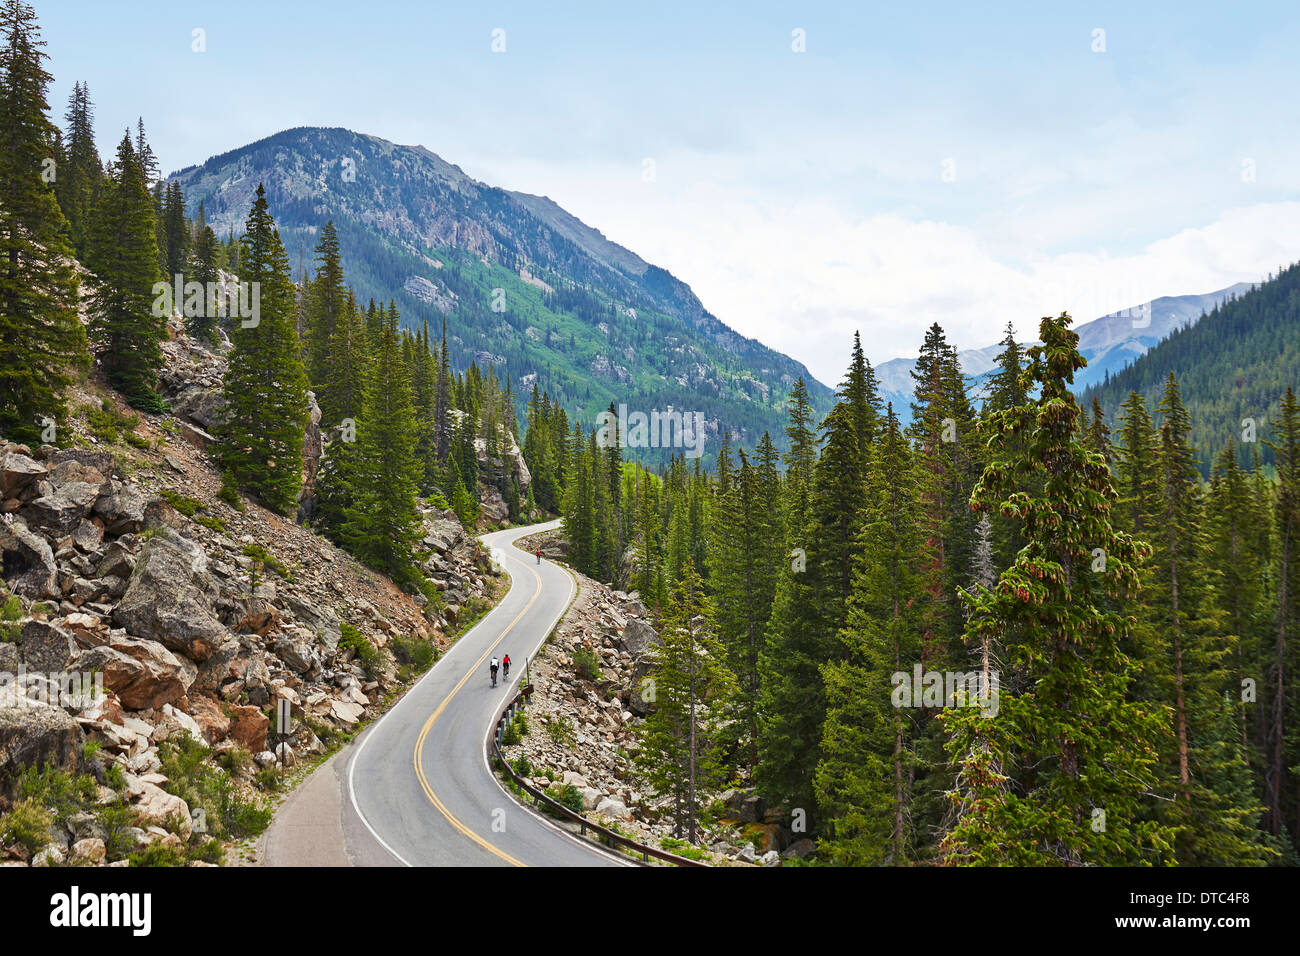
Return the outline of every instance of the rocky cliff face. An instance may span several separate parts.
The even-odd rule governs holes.
[[[319,753],[376,714],[385,697],[412,676],[402,663],[430,659],[445,647],[467,604],[486,600],[495,585],[489,558],[449,512],[425,514],[426,573],[440,591],[440,602],[409,595],[308,530],[247,502],[240,511],[219,499],[220,477],[210,453],[211,429],[219,420],[220,356],[176,333],[166,347],[169,363],[164,380],[177,408],[176,416],[130,417],[111,394],[90,389],[73,396],[80,411],[61,447],[32,448],[0,440],[0,605],[0,814],[13,808],[23,769],[47,764],[96,775],[102,803],[129,806],[135,845],[191,840],[191,807],[169,791],[159,746],[185,735],[211,749],[210,761],[233,751],[251,759],[228,759],[235,786],[249,789],[257,768],[294,763],[302,753]],[[40,862],[105,862],[102,828],[92,819],[56,828]],[[279,700],[289,701],[296,728],[287,746],[273,747],[271,722]],[[68,693],[65,674],[83,678],[91,693]],[[0,858],[24,859],[30,854],[19,845],[0,846]]]

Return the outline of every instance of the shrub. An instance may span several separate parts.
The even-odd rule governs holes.
[[[584,809],[582,794],[574,784],[568,784],[556,789],[551,790],[548,795],[557,802],[574,812],[581,813]]]
[[[40,768],[30,767],[23,771],[19,777],[17,791],[20,799],[30,800],[49,811],[54,823],[63,828],[72,816],[95,804],[98,792],[95,780],[89,775],[73,775],[55,766],[48,765]]]
[[[238,511],[243,511],[245,507],[233,471],[228,468],[223,473],[221,486],[217,496],[221,501]]]
[[[81,406],[79,410],[84,414],[89,432],[100,441],[111,444],[116,443],[120,440],[122,431],[130,432],[140,423],[137,415],[119,413],[113,404],[101,401],[99,408],[89,405]],[[135,436],[128,436],[128,441]]]
[[[216,758],[218,765],[231,774],[237,776],[249,767],[252,762],[252,757],[248,750],[241,747],[233,747],[221,752]]]
[[[584,678],[590,680],[598,680],[602,675],[599,657],[592,649],[583,645],[575,648],[572,652],[571,656],[577,673]]]
[[[217,839],[208,839],[187,850],[187,860],[192,861],[198,861],[220,865],[224,863],[224,850]]]
[[[523,718],[522,713],[513,720],[508,723],[502,732],[502,738],[501,742],[502,746],[509,746],[518,744],[527,732],[527,725]]]
[[[124,802],[115,802],[96,809],[95,816],[103,832],[108,861],[112,862],[127,857],[135,847],[134,836],[129,832],[135,821],[135,813],[129,805]]]
[[[192,518],[203,506],[201,501],[168,489],[162,489],[160,494],[175,510],[186,517]]]
[[[394,639],[392,649],[395,657],[399,663],[409,666],[414,673],[422,673],[430,667],[435,659],[435,650],[431,642],[412,637],[399,637]]]
[[[186,858],[183,850],[175,847],[165,845],[161,842],[155,842],[140,850],[130,854],[128,858],[130,867],[180,867],[186,865]]]
[[[532,775],[532,766],[530,761],[526,754],[520,754],[512,765],[513,770],[521,777],[527,777]]]
[[[265,790],[274,791],[279,789],[281,781],[280,773],[276,766],[272,765],[259,769],[255,775],[255,779],[259,787]]]
[[[24,848],[32,857],[50,843],[49,831],[54,822],[53,815],[32,798],[18,801],[9,813],[0,818],[0,842],[7,844],[15,844]]]
[[[342,636],[339,642],[340,647],[352,649],[355,653],[357,659],[369,677],[375,677],[382,671],[383,659],[382,652],[358,629],[344,621],[340,626]]]
[[[554,742],[564,747],[568,747],[572,745],[575,739],[575,732],[571,723],[566,718],[545,718],[545,730]]]
[[[225,835],[237,839],[261,834],[269,823],[272,811],[257,803],[244,800],[227,772],[221,768],[204,762],[210,751],[186,734],[174,740],[164,742],[159,751],[164,773],[168,778],[165,788],[171,793],[184,799],[191,809],[203,809],[210,832],[218,836]]]
[[[275,573],[283,579],[290,582],[294,580],[293,575],[285,565],[276,558],[262,545],[255,543],[245,544],[242,550],[244,555],[258,562],[265,568]]]

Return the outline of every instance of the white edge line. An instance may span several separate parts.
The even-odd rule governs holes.
[[[373,731],[408,700],[414,696],[413,692],[434,673],[436,666],[447,658],[452,651],[448,651],[398,702],[377,721],[366,729],[348,764],[348,788],[350,800],[355,814],[371,835],[385,850],[403,865],[413,869],[415,865],[405,859],[381,837],[362,812],[357,801],[354,783],[354,773],[355,767]],[[458,639],[452,649],[460,645],[462,641],[486,623],[492,612],[490,612],[472,628]],[[512,547],[514,540],[532,533],[538,533],[555,522],[543,522],[540,526],[529,526],[536,529],[520,535],[508,542]],[[510,574],[512,590],[514,585],[514,575]],[[493,612],[502,605],[499,601]],[[576,585],[571,578],[571,585],[576,589]]]
[[[566,830],[508,791],[492,769],[485,746],[483,757],[484,767],[505,796],[537,821],[586,850],[603,859],[611,860],[625,867],[638,866],[637,862],[629,859],[617,851],[596,842],[582,838]],[[543,633],[542,641],[534,651],[534,657],[545,644],[546,638],[554,627],[558,625],[568,611],[579,590],[576,578],[570,570],[560,565],[556,565],[564,569],[570,585],[570,596],[553,622]],[[490,724],[488,730],[489,740],[492,730]]]

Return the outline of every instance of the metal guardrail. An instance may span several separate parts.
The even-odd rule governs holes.
[[[600,842],[612,847],[620,845],[641,855],[643,864],[648,864],[650,857],[679,866],[709,868],[709,864],[679,856],[638,842],[590,820],[550,797],[522,778],[506,760],[500,749],[500,739],[506,724],[513,719],[524,699],[532,693],[532,684],[524,684],[520,690],[500,711],[488,734],[487,747],[489,754],[519,788],[532,797],[535,806],[545,806],[559,816],[579,824],[582,837],[586,837],[589,830],[598,836]]]

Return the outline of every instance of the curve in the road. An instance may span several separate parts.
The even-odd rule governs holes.
[[[498,605],[454,645],[400,702],[363,735],[347,767],[348,803],[366,831],[397,861],[406,865],[627,865],[612,854],[569,833],[515,802],[498,782],[488,764],[483,744],[498,711],[524,674],[517,665],[511,680],[490,688],[486,665],[489,655],[508,651],[515,660],[532,657],[566,610],[576,586],[569,572],[547,561],[536,565],[512,544],[520,537],[557,526],[553,522],[486,535],[483,540],[511,576],[511,589]]]

